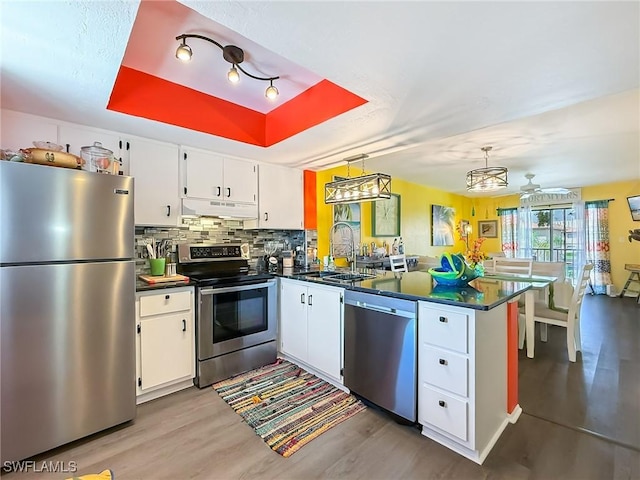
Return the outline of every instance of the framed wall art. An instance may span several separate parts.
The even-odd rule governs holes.
[[[488,238],[498,238],[498,220],[487,220],[485,221],[478,221],[478,236]]]
[[[450,246],[454,245],[455,217],[455,208],[437,205],[432,205],[432,246]]]
[[[372,214],[372,237],[396,237],[400,236],[400,195],[396,194],[391,194],[391,199],[378,200],[374,202],[371,208]]]
[[[640,195],[633,196],[627,197],[627,201],[633,221],[640,221]]]

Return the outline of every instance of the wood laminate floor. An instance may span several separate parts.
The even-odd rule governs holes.
[[[548,342],[541,342],[538,324],[536,331],[535,359],[528,359],[524,350],[519,354],[519,400],[523,410],[529,414],[552,420],[561,424],[593,431],[627,445],[640,449],[640,306],[631,298],[613,298],[602,295],[594,296],[586,295],[581,313],[582,348],[575,363],[569,362],[566,346],[566,329],[554,326],[548,326]]]
[[[571,425],[565,426],[538,417],[555,416],[593,427],[619,425],[610,432],[633,439],[638,427],[638,378],[630,389],[619,384],[639,369],[631,364],[637,358],[638,326],[634,338],[627,338],[634,327],[627,325],[630,319],[638,321],[640,309],[626,299],[617,304],[607,297],[587,298],[585,306],[595,315],[599,312],[618,320],[629,331],[616,340],[605,340],[609,331],[605,324],[584,332],[585,344],[584,364],[570,365],[554,345],[563,332],[550,332],[550,344],[538,348],[536,359],[521,358],[521,404],[536,415],[523,414],[515,425],[509,425],[483,465],[479,466],[421,435],[417,429],[396,424],[383,413],[368,409],[325,433],[287,459],[275,453],[209,388],[201,390],[192,388],[139,406],[136,421],[35,457],[36,467],[45,461],[77,462],[78,475],[112,469],[117,480],[142,479],[308,479],[316,478],[373,479],[577,479],[640,479],[640,451],[583,432]],[[3,480],[64,479],[68,474],[14,473],[3,474]],[[590,404],[617,396],[621,398],[604,406]],[[616,363],[625,367],[616,371]]]

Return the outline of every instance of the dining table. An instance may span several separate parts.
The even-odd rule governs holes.
[[[553,284],[557,281],[557,277],[549,276],[533,276],[522,274],[500,273],[487,274],[483,278],[489,280],[493,279],[505,281],[511,281],[525,283],[529,283],[532,287],[524,292],[525,322],[525,330],[524,335],[519,335],[519,349],[523,348],[526,340],[528,358],[534,358],[534,344],[535,330],[534,309],[537,293],[549,289],[549,299],[553,300]]]

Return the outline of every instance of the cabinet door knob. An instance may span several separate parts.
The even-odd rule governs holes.
[[[440,316],[439,319],[439,321],[443,323],[447,323],[448,321],[447,317]]]
[[[231,195],[231,188],[229,187],[227,187],[227,197],[230,197]]]
[[[304,304],[305,302],[305,294],[303,293],[301,293],[301,303]]]
[[[441,358],[440,360],[439,358],[439,364],[442,365],[447,365],[448,361],[447,363],[447,360]]]
[[[264,220],[267,221],[268,221],[268,212],[265,212],[264,216]]]
[[[169,300],[170,299],[170,295],[166,294],[168,295],[165,295],[165,300]]]
[[[221,196],[221,187],[219,186],[217,186],[217,195],[215,196],[219,196],[217,197]]]
[[[186,320],[184,319],[182,320],[183,326],[182,331],[185,332],[186,332]]]
[[[445,401],[439,400],[439,402],[438,403],[440,407],[446,408],[446,403]]]
[[[171,216],[170,215],[171,210],[171,206],[169,205],[167,205],[167,217]]]
[[[308,305],[312,305],[312,295],[309,295],[308,298]]]

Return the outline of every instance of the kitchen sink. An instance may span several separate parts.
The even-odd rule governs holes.
[[[328,281],[359,281],[376,277],[376,275],[369,274],[363,273],[343,272],[327,271],[314,271],[301,273],[298,275],[309,277],[317,278],[321,278]]]
[[[325,271],[311,271],[307,272],[301,272],[297,275],[309,277],[322,278],[335,275],[336,273],[337,272]]]
[[[377,276],[372,274],[360,273],[339,273],[331,275],[324,277],[327,281],[359,281],[367,279],[375,278]]]

